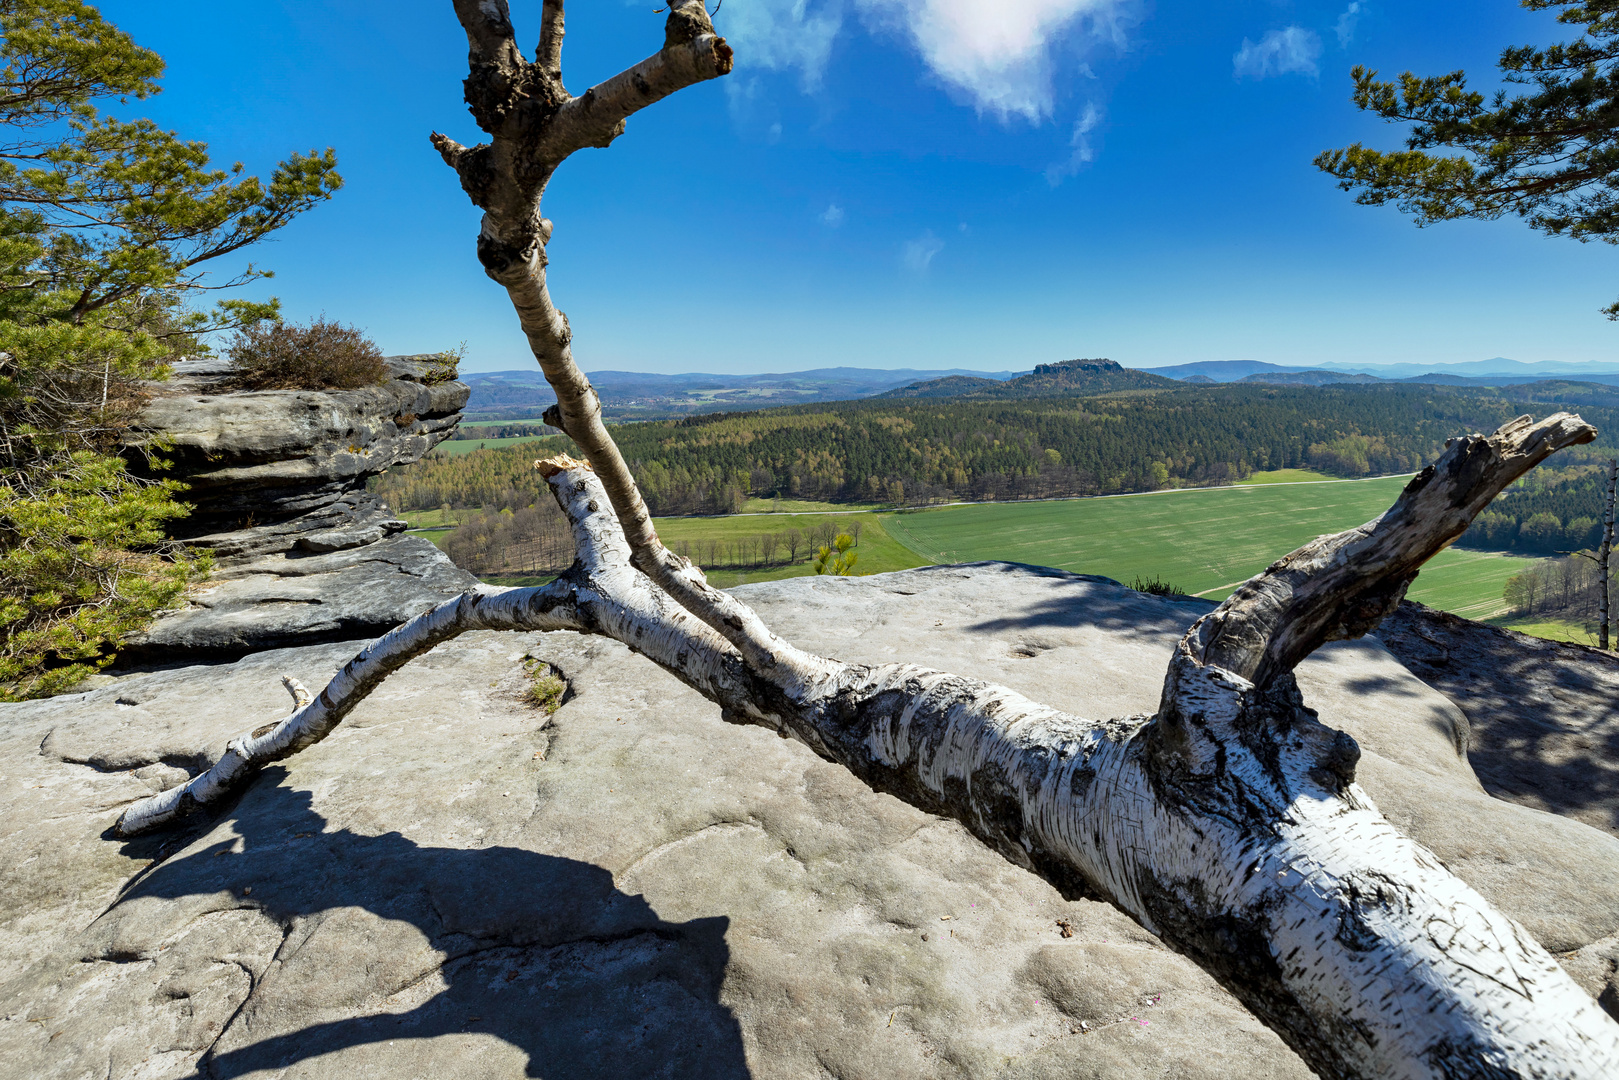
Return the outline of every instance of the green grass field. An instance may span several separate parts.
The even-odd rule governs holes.
[[[779,516],[684,517],[655,519],[655,527],[665,544],[675,548],[683,541],[692,543],[709,539],[727,540],[742,536],[784,532],[789,529],[809,530],[826,521],[834,521],[847,530],[854,515],[832,514],[786,514]],[[859,514],[860,532],[855,571],[860,574],[880,573],[926,565],[927,561],[891,536],[885,527],[886,516]],[[745,582],[765,581],[813,574],[813,552],[801,552],[797,565],[738,570],[721,567],[704,569],[710,581],[722,588]]]
[[[1426,565],[1408,591],[1409,598],[1435,608],[1480,621],[1494,618],[1508,610],[1502,598],[1503,588],[1509,578],[1521,572],[1537,560],[1500,553],[1451,548],[1439,554]]]
[[[1218,599],[1275,559],[1319,535],[1348,528],[1376,517],[1395,500],[1407,481],[1403,477],[1294,486],[1260,485],[1184,490],[1141,495],[1060,501],[977,505],[884,516],[887,529],[897,540],[934,562],[1004,559],[1108,576],[1124,582],[1157,575],[1185,591]]]
[[[479,449],[496,449],[533,441],[544,436],[495,438],[483,440],[466,439],[456,440],[448,440],[439,444],[429,453],[455,456],[470,453]]]
[[[1004,559],[1108,576],[1129,584],[1137,577],[1157,576],[1186,591],[1218,601],[1274,560],[1319,535],[1352,527],[1374,518],[1393,503],[1407,482],[1406,476],[1300,486],[1250,485],[1099,499],[960,507],[882,517],[890,534],[926,558],[940,562]],[[1494,553],[1449,549],[1429,562],[1409,591],[1412,599],[1471,618],[1489,618],[1503,611],[1502,586],[1532,560]]]
[[[772,514],[843,513],[875,509],[881,504],[871,503],[849,503],[843,504],[809,500],[760,498],[754,497],[746,500],[740,513],[747,514]]]
[[[935,563],[1003,559],[1108,576],[1128,584],[1138,577],[1156,576],[1186,591],[1217,601],[1280,556],[1322,534],[1336,532],[1374,518],[1395,501],[1408,479],[1404,476],[1320,484],[1281,480],[1238,486],[1064,501],[985,504],[898,513],[824,513],[827,504],[782,501],[783,513],[655,519],[659,534],[670,546],[813,528],[827,521],[861,525],[857,573],[879,573]],[[1470,618],[1491,621],[1540,636],[1585,642],[1584,630],[1572,624],[1506,619],[1502,585],[1534,560],[1502,554],[1452,548],[1433,558],[1410,588],[1411,599]],[[801,552],[796,565],[743,569],[708,567],[709,579],[721,587],[812,574],[811,553]],[[439,510],[408,514],[414,528],[444,524]],[[448,531],[418,533],[441,544]],[[493,583],[516,584],[516,579],[490,579]]]
[[[1522,618],[1496,618],[1488,620],[1491,624],[1534,636],[1560,641],[1566,641],[1595,647],[1598,643],[1598,636],[1593,632],[1589,631],[1581,624],[1564,620],[1546,619],[1542,617],[1531,616]]]

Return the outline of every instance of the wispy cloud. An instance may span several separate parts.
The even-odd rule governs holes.
[[[1353,38],[1357,23],[1363,9],[1362,0],[1351,0],[1347,8],[1339,17],[1334,28],[1340,47],[1347,47]]]
[[[1260,79],[1288,73],[1306,74],[1313,77],[1318,75],[1317,61],[1323,49],[1319,36],[1312,31],[1296,26],[1290,26],[1283,29],[1268,32],[1257,44],[1244,37],[1240,50],[1233,57],[1234,77]]]
[[[844,209],[832,202],[819,217],[822,223],[829,227],[836,228],[842,224],[845,218]]]
[[[734,48],[738,67],[797,72],[804,92],[818,90],[843,20],[842,0],[823,0],[813,5],[807,0],[746,0],[723,13],[721,30]]]
[[[923,274],[928,270],[933,259],[945,247],[945,243],[929,229],[916,239],[904,242],[901,260],[907,269],[918,274]]]
[[[1071,155],[1068,161],[1049,166],[1046,171],[1046,179],[1051,186],[1057,187],[1064,178],[1075,174],[1085,165],[1094,160],[1095,154],[1089,135],[1101,124],[1103,114],[1094,103],[1087,103],[1081,116],[1076,122],[1070,141]]]
[[[1007,120],[1015,116],[1037,123],[1051,114],[1053,107],[1052,80],[1056,45],[1081,26],[1093,36],[1123,44],[1123,25],[1131,0],[852,0],[870,24],[909,35],[931,70],[949,85],[965,93],[977,108]]]

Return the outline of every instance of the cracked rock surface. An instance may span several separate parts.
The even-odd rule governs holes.
[[[230,736],[286,714],[283,670],[317,689],[363,642],[327,643],[130,676],[93,692],[0,708],[0,1052],[9,1074],[41,1078],[671,1077],[695,1078],[1306,1078],[1297,1057],[1207,976],[1103,903],[1070,902],[947,823],[872,791],[796,743],[721,722],[716,708],[616,642],[570,634],[476,634],[446,644],[400,670],[327,741],[261,776],[237,802],[187,830],[121,844],[103,835],[124,803],[177,782],[215,758]],[[1103,580],[1006,564],[974,564],[852,579],[799,579],[739,589],[786,638],[852,660],[910,660],[1002,682],[1034,698],[1094,718],[1153,711],[1173,641],[1209,605],[1147,597]],[[1467,763],[1468,718],[1373,641],[1330,645],[1298,671],[1306,700],[1362,742],[1362,783],[1386,813],[1550,946],[1593,993],[1609,996],[1619,921],[1619,839],[1580,822],[1489,797]],[[570,694],[552,717],[524,703],[525,657],[565,677]]]

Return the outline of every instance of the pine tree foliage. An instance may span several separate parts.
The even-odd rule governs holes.
[[[164,378],[175,356],[206,351],[198,335],[277,317],[276,303],[226,299],[205,311],[195,304],[205,294],[270,276],[248,263],[221,283],[206,278],[212,261],[237,254],[327,197],[340,186],[332,151],[290,156],[265,183],[242,168],[214,169],[203,143],[186,141],[147,120],[104,116],[97,104],[127,105],[158,93],[163,61],[77,0],[0,0],[0,622],[6,637],[0,656],[0,700],[58,692],[111,660],[117,641],[172,601],[203,564],[162,546],[162,524],[185,512],[150,445],[131,447],[130,427],[145,397],[144,382]],[[144,460],[140,479],[126,467],[126,452]]]
[[[1396,81],[1380,81],[1377,72],[1357,65],[1353,70],[1355,104],[1389,121],[1411,125],[1405,150],[1380,151],[1357,144],[1319,154],[1314,164],[1338,178],[1343,189],[1358,192],[1357,202],[1368,205],[1394,203],[1423,226],[1444,220],[1519,215],[1534,229],[1579,240],[1619,243],[1619,0],[1520,0],[1524,8],[1540,11],[1558,10],[1557,21],[1584,29],[1576,40],[1544,47],[1508,47],[1498,61],[1505,83],[1526,90],[1515,94],[1503,89],[1490,96],[1469,88],[1464,71],[1425,77],[1406,72]],[[1618,301],[1603,310],[1611,318],[1619,319]]]

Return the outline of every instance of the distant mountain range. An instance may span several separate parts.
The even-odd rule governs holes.
[[[1554,379],[1559,379],[1619,385],[1619,366],[1546,362],[1526,363],[1499,357],[1490,360],[1430,366],[1415,364],[1363,364],[1325,363],[1311,367],[1276,365],[1258,361],[1206,361],[1140,370],[1185,382],[1263,382],[1296,385],[1324,385],[1332,383],[1408,382],[1447,385],[1505,386]]]
[[[960,377],[989,382],[1011,378],[1015,372],[981,372],[961,370],[871,369],[840,367],[786,373],[739,375],[704,373],[669,374],[602,370],[587,373],[602,402],[605,416],[617,420],[665,417],[717,411],[748,410],[781,405],[862,399],[914,383]],[[470,419],[535,419],[555,398],[539,369],[464,374],[461,379],[473,389],[467,411]]]
[[[719,411],[742,411],[777,406],[874,398],[901,399],[957,398],[983,400],[1094,394],[1235,382],[1298,385],[1399,382],[1462,386],[1504,386],[1559,380],[1619,386],[1619,366],[1547,362],[1527,363],[1499,357],[1481,361],[1446,365],[1324,363],[1313,367],[1280,365],[1250,360],[1203,361],[1152,368],[1128,368],[1106,359],[1085,359],[1037,365],[1032,372],[833,367],[796,372],[746,375],[703,373],[666,374],[607,370],[588,372],[609,420],[666,418]],[[556,399],[537,368],[463,375],[472,390],[467,412],[471,420],[534,420]]]

